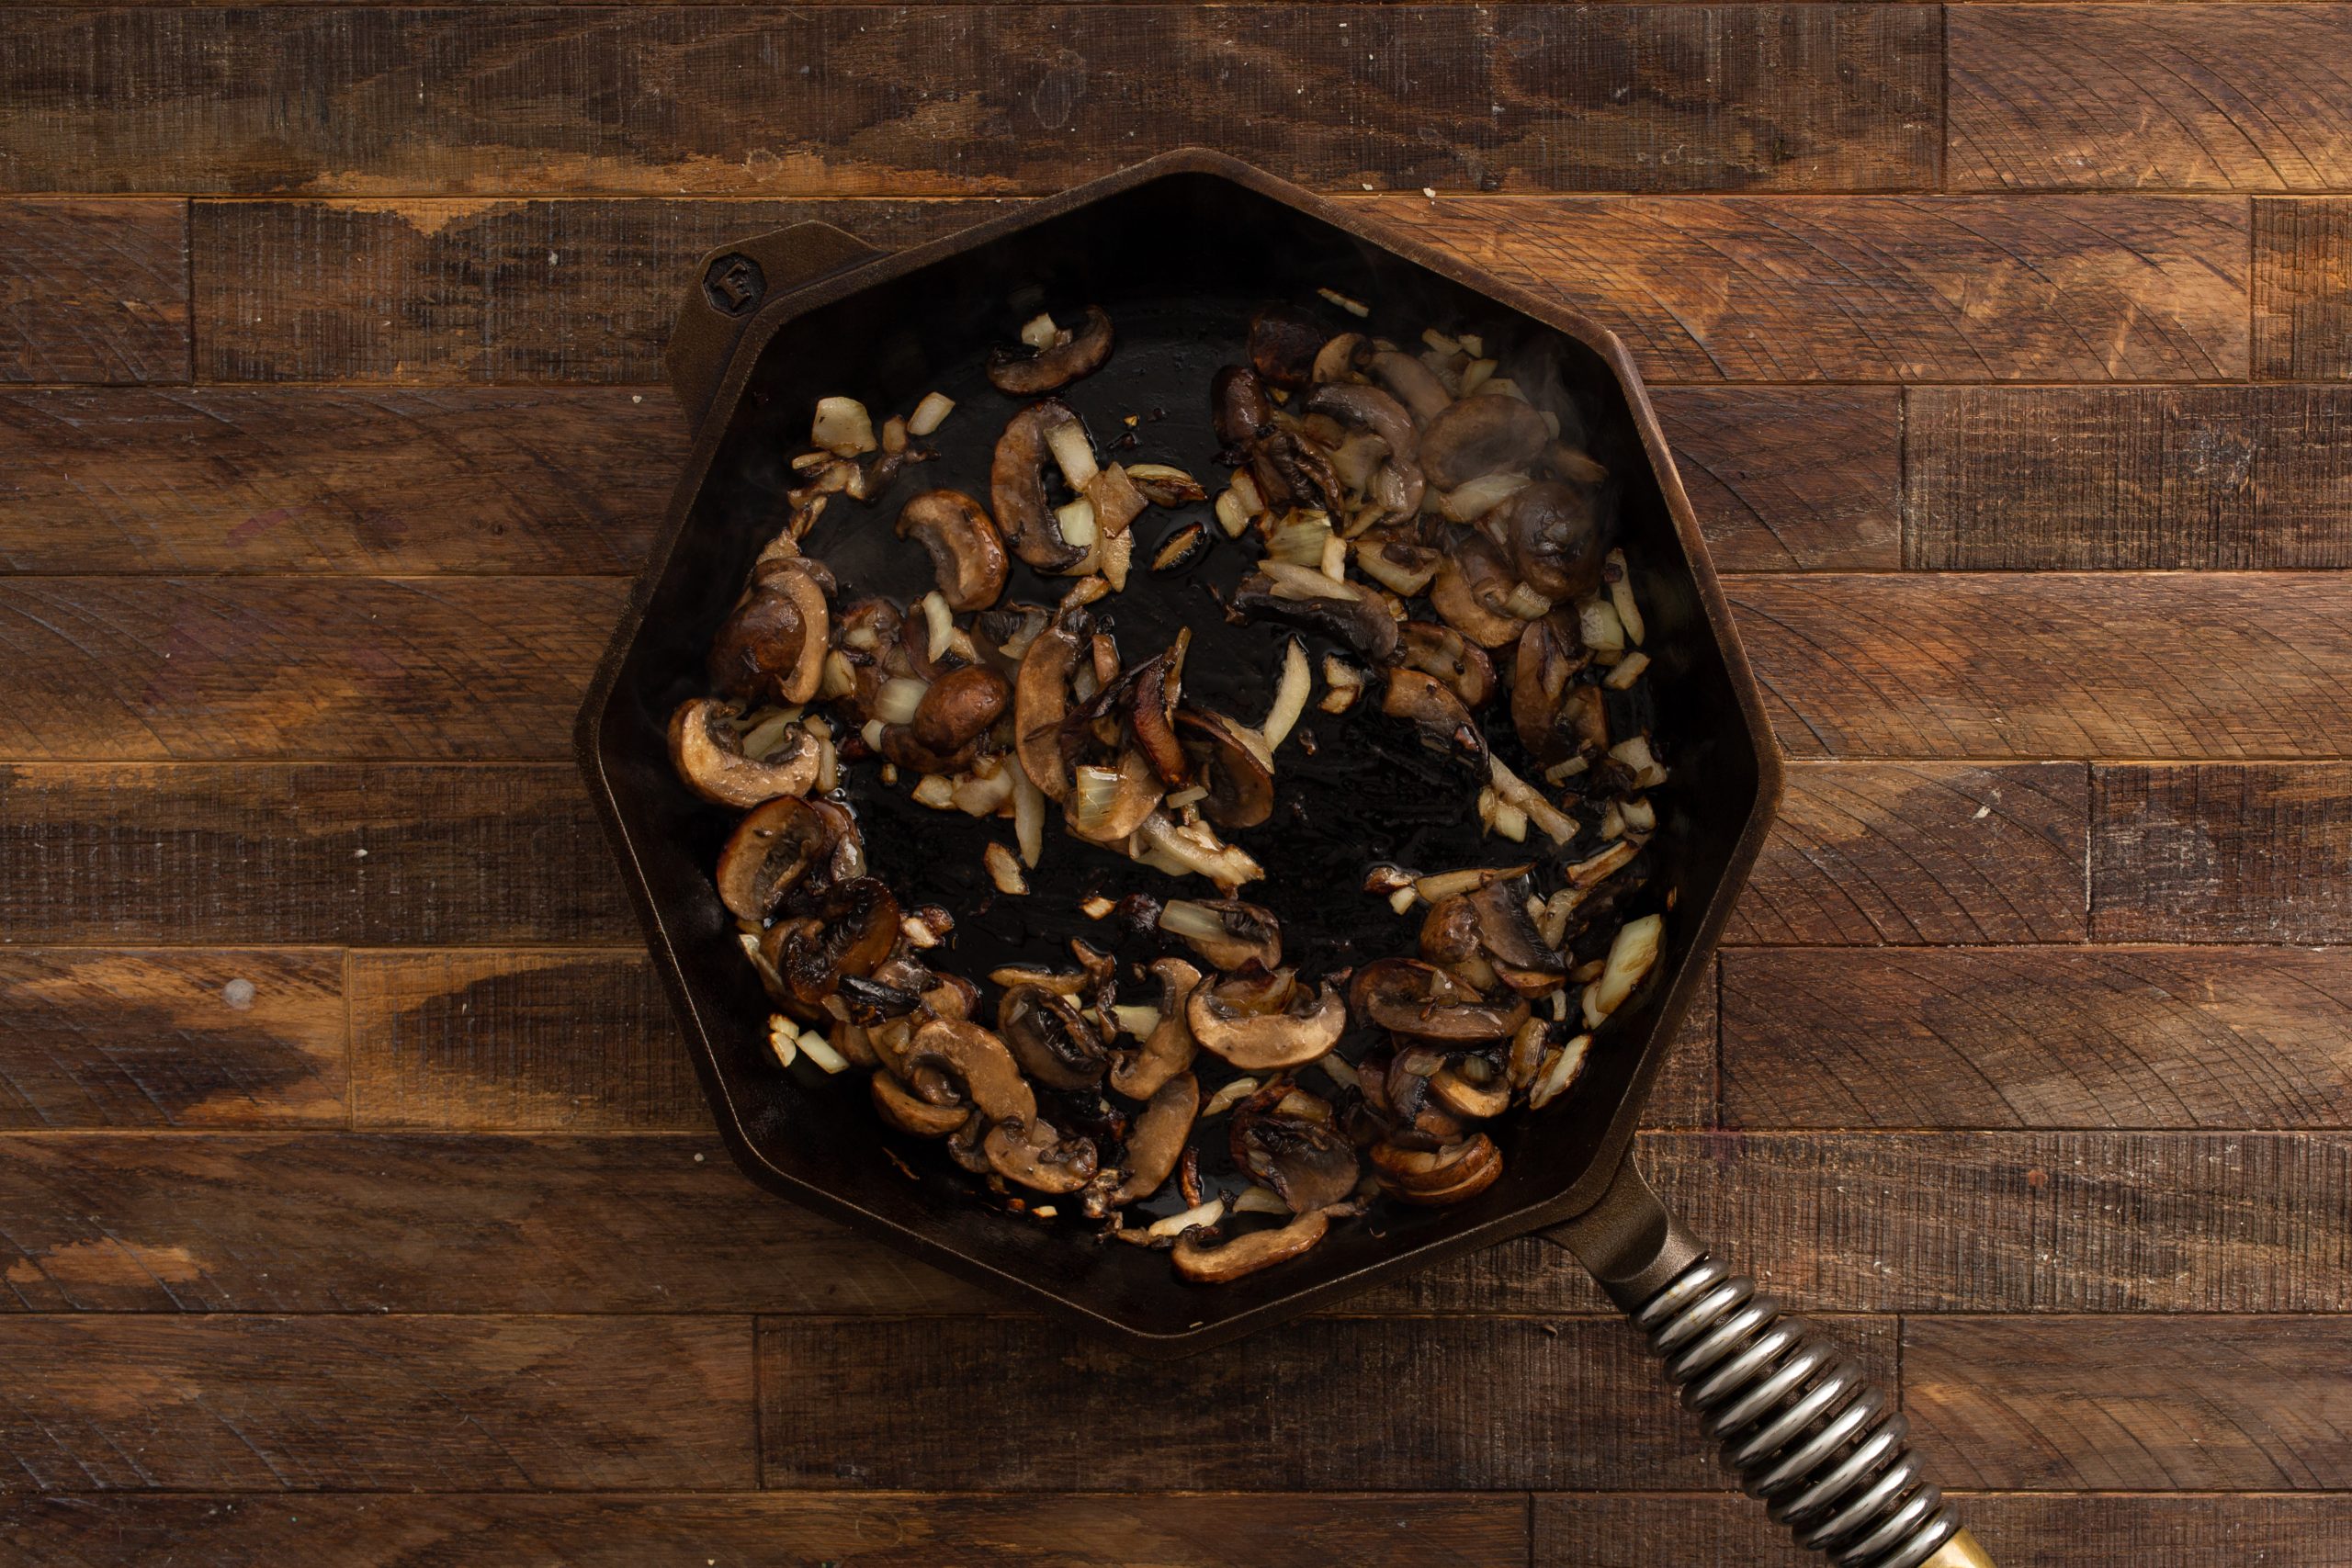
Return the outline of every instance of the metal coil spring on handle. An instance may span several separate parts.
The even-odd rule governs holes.
[[[1700,1416],[1747,1494],[1768,1503],[1772,1518],[1792,1529],[1800,1547],[1826,1553],[1838,1568],[1917,1568],[1960,1531],[1960,1521],[1937,1487],[1925,1482],[1905,1441],[1909,1424],[1856,1363],[1723,1264],[1701,1257],[1633,1314],[1633,1324],[1647,1337],[1686,1406]]]

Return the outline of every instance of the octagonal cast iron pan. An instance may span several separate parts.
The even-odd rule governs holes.
[[[1803,1541],[1851,1568],[1956,1568],[1989,1562],[1907,1454],[1905,1420],[1853,1362],[1722,1265],[1668,1213],[1628,1157],[1640,1111],[1770,821],[1781,770],[1762,707],[1654,413],[1623,347],[1603,329],[1221,154],[1173,152],[939,242],[891,256],[814,221],[744,241],[704,258],[667,352],[672,383],[697,434],[662,534],[582,711],[577,751],[726,1141],[747,1174],[772,1190],[958,1275],[1080,1320],[1145,1355],[1183,1355],[1336,1301],[1452,1255],[1549,1225],[1647,1337],[1732,1467]],[[943,482],[985,496],[989,450],[1017,404],[986,385],[983,354],[1037,310],[1107,309],[1118,337],[1110,365],[1064,391],[1111,457],[1173,462],[1217,488],[1206,390],[1215,368],[1238,357],[1250,313],[1271,299],[1311,305],[1324,287],[1374,306],[1364,329],[1407,342],[1426,323],[1480,333],[1505,373],[1576,423],[1611,474],[1619,525],[1649,626],[1654,716],[1672,782],[1652,796],[1662,812],[1647,909],[1667,909],[1668,952],[1650,981],[1611,1020],[1568,1097],[1494,1124],[1506,1174],[1471,1203],[1435,1212],[1384,1208],[1293,1262],[1218,1288],[1182,1282],[1162,1257],[985,1205],[943,1158],[897,1156],[856,1074],[779,1069],[765,1040],[769,1007],[709,878],[733,815],[697,801],[672,774],[664,737],[669,713],[702,690],[705,653],[760,547],[776,533],[816,398],[845,393],[883,415],[942,390],[958,408],[925,445],[939,452],[870,507],[838,499],[803,544],[843,580],[839,604],[878,592],[905,604],[932,585],[927,557],[889,532],[904,497]],[[1308,710],[1317,750],[1282,763],[1304,818],[1236,836],[1272,873],[1248,894],[1280,916],[1289,949],[1311,974],[1395,949],[1399,923],[1358,885],[1374,858],[1433,869],[1498,862],[1469,808],[1477,785],[1380,729],[1368,703],[1340,719]],[[934,900],[959,913],[951,966],[976,978],[1007,961],[1065,965],[1068,937],[1105,938],[1076,908],[1087,892],[1180,894],[1176,882],[1054,832],[1027,898],[989,900],[979,849],[1001,826],[925,810],[868,783],[852,789],[875,867],[908,907]],[[1155,545],[1207,507],[1143,517],[1129,592],[1102,604],[1131,660],[1194,627],[1186,693],[1247,719],[1262,711],[1283,628],[1228,626],[1206,588],[1229,589],[1251,553],[1227,540],[1171,582],[1147,570]],[[1065,588],[1016,565],[1004,599],[1052,604]]]

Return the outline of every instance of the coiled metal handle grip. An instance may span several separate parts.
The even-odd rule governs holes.
[[[1991,1560],[1922,1471],[1908,1444],[1909,1421],[1853,1360],[1819,1332],[1713,1258],[1670,1216],[1628,1160],[1602,1201],[1554,1234],[1585,1262],[1663,1360],[1667,1378],[1720,1447],[1723,1462],[1804,1548],[1822,1552],[1836,1568],[1992,1568]]]

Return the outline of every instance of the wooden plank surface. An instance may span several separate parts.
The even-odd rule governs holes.
[[[2352,1122],[2352,951],[2135,947],[1885,950],[1789,949],[1726,954],[1723,987],[1726,1119],[1733,1124],[1769,1127],[2342,1127]]]
[[[1191,1362],[1140,1362],[1034,1318],[962,1317],[944,1321],[864,1320],[853,1333],[822,1319],[762,1318],[760,1327],[763,1457],[767,1485],[818,1490],[905,1484],[910,1476],[945,1489],[1054,1490],[1076,1487],[1277,1490],[1349,1485],[1409,1491],[1476,1478],[1482,1487],[1577,1487],[1601,1474],[1649,1488],[1707,1484],[1715,1461],[1633,1335],[1614,1318],[1330,1319],[1268,1330]],[[1892,1373],[1893,1325],[1882,1319],[1835,1319],[1855,1354],[1880,1377]],[[962,1419],[943,1426],[904,1391],[945,1385],[956,1388]],[[959,1435],[977,1427],[996,1435],[983,1445]],[[1061,1413],[1054,1422],[1027,1418],[1043,1406]],[[1426,1397],[1397,1398],[1408,1383]]]
[[[1888,389],[1758,389],[1662,388],[1653,400],[1671,443],[1679,474],[1702,523],[1713,561],[1723,570],[1878,570],[1902,564],[1896,499],[1901,480],[1903,410],[1900,395]]]
[[[684,454],[684,435],[666,389],[440,389],[422,391],[305,388],[21,391],[0,394],[0,502],[9,515],[0,536],[0,566],[16,572],[311,571],[393,575],[455,572],[628,573],[638,570]]]
[[[1914,389],[1905,394],[1903,565],[1939,569],[2312,569],[2352,566],[2352,389],[2213,388],[2154,389]]]
[[[1962,5],[1950,8],[1949,177],[1954,189],[2329,190],[2352,186],[2352,106],[2339,65],[2352,51],[2352,6],[2315,4],[2224,6]]]
[[[1776,575],[1736,578],[1725,585],[1782,747],[1795,756],[2028,758],[2331,758],[2352,750],[2352,589],[2339,575],[2310,573],[2160,578],[2044,574],[1833,577]]]
[[[2352,771],[2331,765],[2222,766],[2208,763],[2156,767],[2102,767],[2093,770],[2092,930],[2103,941],[2322,942],[2352,938]]]
[[[2352,379],[2352,199],[2257,199],[2253,203],[2252,371],[2260,379]]]
[[[1157,1496],[1084,1495],[1048,1498],[869,1493],[854,1495],[775,1494],[537,1496],[485,1495],[266,1500],[233,1494],[0,1498],[0,1540],[54,1568],[132,1568],[165,1552],[226,1568],[262,1568],[301,1557],[356,1568],[418,1568],[442,1562],[560,1562],[578,1568],[640,1568],[648,1562],[771,1562],[780,1547],[799,1562],[829,1562],[863,1568],[933,1568],[945,1560],[978,1568],[1322,1568],[1335,1561],[1367,1568],[1522,1568],[1527,1561],[1528,1506],[1518,1495],[1385,1494]]]
[[[1484,13],[1453,7],[974,6],[908,8],[884,27],[859,9],[364,8],[293,17],[264,33],[208,10],[27,11],[0,52],[0,91],[19,106],[0,149],[11,188],[356,195],[563,193],[962,195],[1051,191],[1172,146],[1213,143],[1307,183],[1352,188],[1887,188],[1931,182],[1939,153],[1940,30],[1929,8],[1790,6],[1535,7]],[[51,69],[59,60],[140,60],[141,92],[126,103],[101,71]],[[606,87],[579,105],[574,82]]]
[[[13,1370],[11,1397],[0,1406],[0,1444],[17,1491],[709,1490],[742,1489],[752,1483],[756,1453],[751,1422],[751,1325],[742,1319],[629,1318],[288,1317],[162,1318],[42,1315],[0,1319],[0,1355]]]
[[[0,382],[149,383],[185,380],[189,374],[188,204],[179,200],[101,200],[76,198],[0,201]]]

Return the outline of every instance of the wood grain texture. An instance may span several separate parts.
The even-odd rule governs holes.
[[[454,1490],[741,1489],[753,1482],[749,1325],[739,1319],[619,1318],[182,1318],[28,1316],[0,1320],[0,1354],[17,1373],[0,1407],[0,1441],[19,1491],[213,1490],[269,1492]]]
[[[2322,1128],[2352,1125],[2352,948],[2323,951],[2155,948],[2030,949],[1781,950],[1726,954],[1723,991],[1726,1120],[1746,1127],[1907,1127]]]
[[[0,382],[141,383],[187,380],[189,369],[188,218],[184,201],[68,199],[0,200]]]
[[[1724,939],[1730,943],[1876,944],[2079,941],[2087,931],[2085,886],[2089,817],[2087,776],[2080,764],[1825,763],[1798,761],[1787,768],[1785,791],[1770,838],[1735,908]]]
[[[2295,569],[2352,566],[2352,389],[2283,387],[2141,389],[1915,389],[1905,393],[1903,565],[1931,569]]]
[[[2352,1326],[2342,1318],[2220,1316],[2121,1321],[2098,1317],[2048,1320],[1922,1318],[1905,1323],[1905,1399],[1920,1450],[1953,1485],[2007,1489],[2340,1491],[2352,1469],[2352,1386],[2340,1375]]]
[[[2328,573],[2164,578],[2044,575],[1850,576],[1755,575],[1725,583],[1781,743],[1791,754],[1814,756],[2020,758],[2338,757],[2352,750],[2352,583]]]
[[[357,953],[350,968],[355,1123],[362,1127],[571,1131],[703,1130],[710,1115],[672,1010],[641,951],[544,950],[523,953],[447,952]]]
[[[2102,767],[2093,770],[2092,930],[2100,941],[2320,942],[2352,939],[2352,771],[2335,766],[2188,764],[2169,767]]]
[[[157,765],[85,764],[0,767],[0,938],[17,942],[426,944],[633,941],[637,936],[605,840],[572,770],[566,766]]]
[[[32,11],[0,50],[0,91],[20,106],[0,153],[14,187],[375,196],[548,193],[964,195],[1053,191],[1173,146],[1213,143],[1309,185],[1396,188],[1885,188],[1929,183],[1938,161],[1940,34],[1932,11],[1879,7],[1615,6],[1573,10],[1286,6],[1245,8],[1009,5],[909,8],[878,27],[859,8],[579,11],[555,8],[349,9],[289,20],[263,33],[206,11]],[[128,102],[101,62],[140,62]]]
[[[292,1561],[334,1562],[341,1568],[438,1568],[462,1562],[566,1564],[568,1568],[642,1568],[646,1563],[831,1562],[847,1568],[934,1568],[945,1562],[978,1568],[1317,1568],[1337,1562],[1366,1568],[1522,1568],[1527,1561],[1527,1505],[1519,1495],[1405,1495],[946,1496],[927,1494],[769,1495],[619,1496],[435,1495],[360,1499],[310,1495],[294,1502],[229,1495],[23,1497],[0,1501],[0,1543],[51,1568],[129,1568],[172,1554],[223,1568],[270,1568]]]
[[[2340,1495],[1972,1494],[1953,1498],[1962,1517],[2004,1568],[2149,1568],[2153,1564],[2292,1564],[2296,1568],[2352,1568],[2352,1500]],[[1750,1499],[1719,1494],[1693,1495],[1546,1495],[1533,1500],[1534,1568],[1654,1568],[1668,1562],[1700,1568],[1818,1568],[1819,1555],[1800,1553]]]
[[[348,1115],[342,964],[334,954],[257,951],[149,952],[0,949],[0,1129],[340,1126]]]
[[[2253,203],[2252,373],[2258,378],[2328,380],[2352,379],[2352,198],[2327,199],[2257,199]]]
[[[1660,1373],[1621,1321],[1585,1318],[1333,1319],[1267,1330],[1204,1357],[1180,1362],[1141,1362],[1035,1318],[862,1321],[854,1334],[820,1319],[762,1318],[760,1327],[763,1457],[766,1485],[793,1489],[910,1486],[1050,1492],[1082,1483],[1102,1487],[1411,1490],[1475,1479],[1479,1488],[1577,1487],[1606,1475],[1611,1483],[1661,1487],[1713,1484],[1715,1461],[1693,1422],[1660,1388]],[[1891,1326],[1883,1319],[1845,1319],[1837,1329],[1874,1376],[1891,1373]],[[908,1389],[955,1387],[959,1416],[947,1423]],[[1053,1422],[1032,1418],[1040,1407],[1060,1413]]]
[[[2352,6],[2319,4],[2211,6],[1962,6],[1950,12],[1949,180],[1954,189],[2325,190],[2352,186],[2352,80],[2343,64],[2352,54]]]
[[[2234,378],[2246,374],[2246,209],[2243,200],[2089,196],[2027,199],[1920,197],[1859,197],[1832,204],[1765,198],[1642,200],[1366,197],[1368,209],[1400,229],[1537,294],[1584,311],[1622,337],[1648,378],[1665,381],[2157,381]]]
[[[667,391],[446,389],[421,391],[310,389],[50,391],[0,393],[0,568],[20,572],[325,571],[394,575],[450,572],[620,573],[638,570],[684,456],[684,439]]]
[[[898,248],[967,227],[999,209],[995,202],[944,202],[424,199],[196,203],[192,220],[198,367],[205,379],[399,383],[550,381],[642,385],[665,379],[660,355],[683,296],[684,265],[718,244],[809,220],[827,220],[883,248]]]
[[[245,757],[540,760],[568,755],[572,716],[627,595],[625,585],[607,580],[136,578],[20,578],[0,582],[0,660],[11,670],[12,701],[0,716],[0,755],[15,761],[201,760]]]
[[[1903,564],[1896,505],[1904,454],[1902,395],[1891,389],[1854,388],[1762,389],[1662,388],[1653,400],[1715,565],[1723,570],[1882,570]]]
[[[1803,1309],[2017,1314],[2078,1312],[2157,1314],[2222,1312],[2340,1313],[2352,1306],[2352,1281],[2343,1263],[2352,1246],[2352,1141],[2336,1134],[2033,1133],[1657,1134],[1644,1145],[1645,1166],[1694,1232]]]

